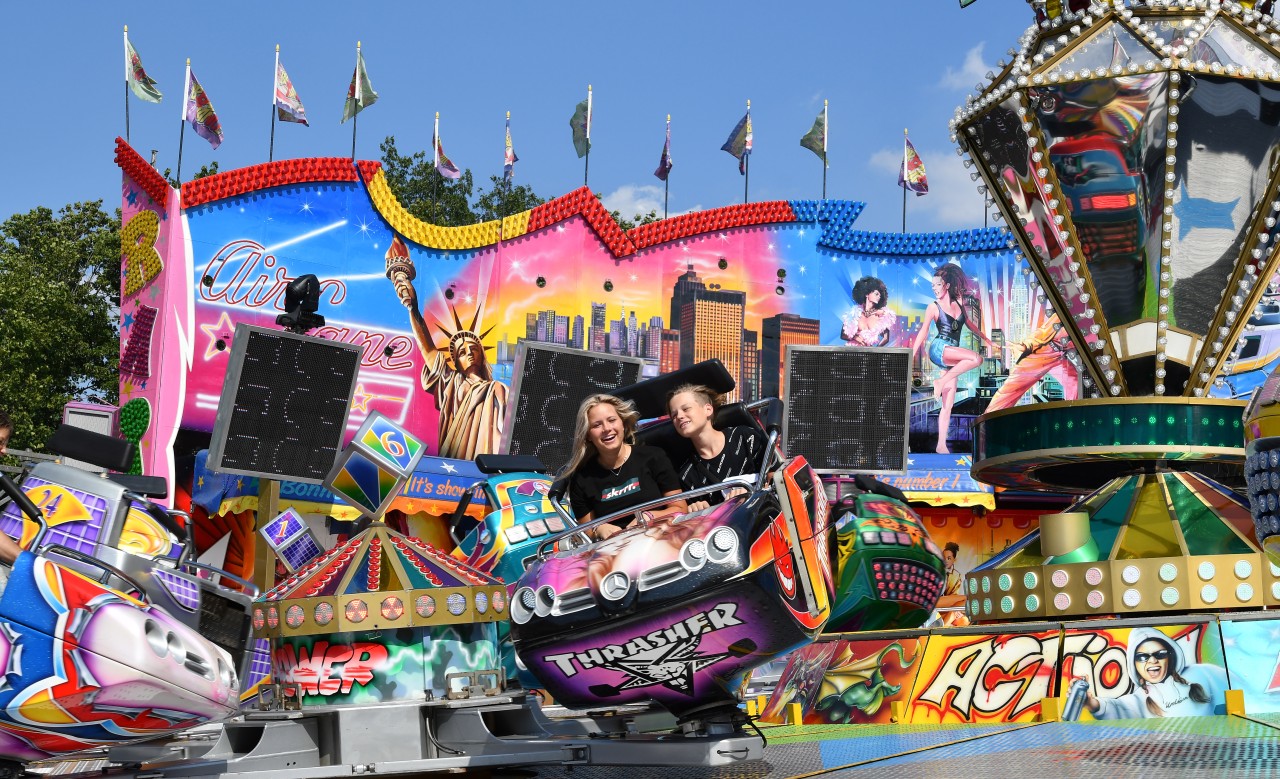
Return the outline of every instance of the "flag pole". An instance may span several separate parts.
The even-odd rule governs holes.
[[[669,190],[669,169],[667,175],[664,179],[664,219],[668,218]],[[667,137],[669,143],[670,131],[670,127],[671,115],[667,113]],[[669,156],[669,145],[667,148],[667,153]]]
[[[183,142],[186,119],[186,104],[189,99],[191,74],[190,65],[190,58],[186,59],[186,70],[184,80],[184,97],[182,103],[182,114],[180,118],[180,136],[177,167],[175,176],[179,190],[181,187],[181,170],[183,146]]]
[[[269,153],[269,162],[273,161],[274,143],[274,135],[276,120],[276,109],[275,105],[276,95],[276,80],[278,76],[279,66],[279,58],[280,46],[276,43],[275,54],[275,68],[273,72],[271,114],[271,127]]]
[[[589,157],[591,145],[592,92],[592,87],[589,83],[588,88],[587,115],[586,120],[586,138],[587,142],[584,166],[584,187],[588,186],[589,162]]]
[[[354,161],[356,157],[356,138],[358,122],[358,114],[362,99],[362,78],[359,69],[361,50],[361,42],[357,41],[357,56],[355,80],[356,84],[355,88],[356,110],[352,117],[353,121],[353,131],[351,159]]]
[[[743,165],[744,167],[744,204],[749,202],[749,166],[750,154],[744,149]],[[747,103],[747,121],[750,125],[749,113],[750,115],[750,101],[748,98]]]
[[[503,221],[505,217],[508,200],[514,177],[514,168],[511,176],[506,178],[505,185],[499,207],[499,241],[502,237],[502,229]],[[509,131],[510,111],[507,109],[504,142],[504,169],[505,167],[505,138],[509,136]]]
[[[824,99],[823,132],[823,144],[822,167],[823,172],[822,187],[822,199],[826,200],[827,182],[827,139],[829,130],[828,119],[828,100]]]
[[[439,171],[440,156],[439,155],[441,146],[439,136],[439,111],[435,112],[435,119],[433,135],[433,170],[436,174],[433,178],[433,213],[438,209],[438,187],[443,176]]]
[[[904,127],[904,146],[902,166],[902,176],[903,182],[902,187],[903,191],[902,212],[902,234],[906,232],[907,183],[907,177],[908,173],[907,166],[907,153],[906,148],[908,130]]]
[[[125,107],[126,129],[126,143],[130,142],[130,128],[129,83],[130,69],[131,64],[128,55],[128,50],[127,25],[123,25],[125,66]]]

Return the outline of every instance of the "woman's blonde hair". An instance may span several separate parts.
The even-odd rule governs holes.
[[[582,403],[577,414],[574,435],[574,447],[573,454],[569,462],[560,472],[559,477],[571,476],[587,459],[594,456],[593,448],[588,439],[589,424],[588,415],[597,405],[608,404],[615,408],[624,425],[624,442],[635,445],[635,431],[640,415],[633,402],[612,395],[600,393],[589,396]]]
[[[701,402],[712,405],[714,410],[718,410],[723,404],[723,397],[707,386],[696,384],[684,384],[679,386],[667,395],[666,404],[669,413],[672,400],[678,395],[685,393],[689,393],[695,396]]]

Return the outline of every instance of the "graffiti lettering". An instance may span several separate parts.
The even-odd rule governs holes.
[[[1013,721],[1051,695],[1059,647],[1059,634],[1055,632],[1029,635],[997,635],[948,648],[937,668],[915,701],[933,708],[945,718],[949,716],[966,721],[993,720]],[[1081,677],[1089,681],[1091,692],[1099,698],[1113,698],[1129,693],[1132,684],[1127,666],[1126,646],[1106,632],[1068,632],[1062,640],[1062,680]],[[1198,657],[1203,625],[1194,625],[1174,636],[1188,658]]]
[[[985,719],[997,716],[1010,721],[1051,694],[1052,668],[1057,658],[1058,634],[1039,638],[1033,635],[998,636],[951,648],[918,700],[936,707],[940,712],[948,708],[969,721],[975,714]]]
[[[745,624],[736,617],[736,603],[722,603],[707,611],[697,613],[682,621],[644,635],[635,637],[623,644],[613,644],[577,653],[567,653],[545,656],[546,661],[554,662],[567,678],[578,674],[578,667],[585,671],[596,667],[609,667],[614,661],[652,652],[663,647],[690,640],[724,628]]]
[[[297,684],[301,694],[326,696],[350,693],[354,685],[366,686],[373,680],[375,671],[385,664],[389,656],[387,648],[378,643],[357,642],[350,645],[332,644],[318,639],[309,651],[303,645],[296,649],[286,643],[275,650],[273,660],[274,670],[280,682]]]
[[[285,288],[293,279],[274,255],[265,253],[265,247],[253,240],[241,239],[226,244],[211,258],[205,268],[203,275],[211,278],[213,283],[199,286],[201,299],[251,307],[272,307],[283,312],[283,296]],[[323,278],[320,282],[320,294],[322,298],[328,293],[328,304],[335,305],[342,303],[346,296],[346,286],[341,280]]]

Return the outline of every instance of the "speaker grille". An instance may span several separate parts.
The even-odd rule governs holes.
[[[902,473],[906,471],[910,393],[910,349],[789,346],[786,357],[786,402],[783,433],[785,450],[790,455],[803,455],[818,472]]]
[[[504,430],[503,452],[511,454],[533,455],[554,472],[563,467],[571,456],[576,412],[583,399],[592,394],[611,391],[639,382],[643,361],[638,358],[630,358],[522,342],[518,348],[514,369],[513,392],[515,400],[511,405]]]

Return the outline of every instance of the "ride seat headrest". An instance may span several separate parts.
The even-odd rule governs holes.
[[[660,422],[649,425],[637,431],[637,441],[643,445],[656,447],[664,450],[674,466],[678,466],[690,457],[693,451],[690,441],[680,436],[668,418]],[[734,426],[746,426],[760,429],[759,423],[742,403],[725,404],[717,410],[712,422],[715,428],[721,430]]]

